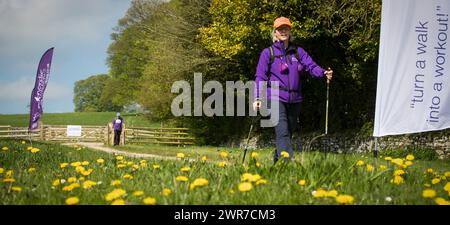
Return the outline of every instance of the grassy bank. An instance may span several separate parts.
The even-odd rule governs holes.
[[[57,125],[97,125],[102,126],[112,121],[112,119],[116,116],[116,112],[75,112],[73,113],[44,113],[41,120],[44,124]],[[29,125],[29,114],[15,114],[13,115],[0,115],[0,125],[8,125],[21,127],[25,127]],[[162,125],[159,123],[153,123],[148,121],[143,115],[137,114],[131,114],[123,113],[122,116],[127,126],[143,126],[158,127]]]
[[[258,150],[257,154],[249,155],[246,165],[241,164],[242,151],[225,149],[203,149],[204,153],[216,154],[215,158],[221,162],[214,162],[208,157],[203,161],[190,162],[184,158],[180,160],[160,160],[120,157],[77,147],[69,147],[44,143],[37,143],[30,149],[28,143],[14,140],[0,140],[0,204],[64,204],[68,203],[85,204],[245,204],[426,204],[449,203],[450,185],[448,181],[450,174],[449,164],[444,161],[424,161],[410,157],[388,160],[357,154],[348,155],[328,154],[313,152],[296,156],[296,161],[288,163],[281,161],[274,165],[270,158],[271,152],[267,150]],[[166,150],[174,156],[178,154],[180,149]]]

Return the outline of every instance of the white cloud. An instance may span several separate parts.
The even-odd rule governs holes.
[[[0,26],[2,30],[0,34],[0,52],[16,53],[20,54],[20,50],[28,51],[32,48],[42,48],[42,46],[36,46],[36,43],[46,43],[51,44],[57,42],[75,43],[84,42],[93,43],[102,41],[106,32],[112,32],[112,27],[110,25],[111,18],[110,13],[117,10],[119,4],[123,5],[127,1],[111,0],[97,0],[93,1],[89,0],[0,0]]]
[[[35,81],[29,78],[22,77],[17,80],[9,82],[3,81],[1,85],[2,87],[0,90],[0,100],[14,100],[21,101],[30,99],[31,93],[34,86]],[[72,101],[72,88],[66,85],[54,82],[50,80],[48,84],[44,95],[44,99],[49,100],[61,100],[65,99],[71,101]]]

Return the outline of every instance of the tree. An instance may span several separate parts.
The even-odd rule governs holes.
[[[91,76],[86,79],[77,81],[74,88],[74,96],[75,112],[90,112],[111,111],[115,111],[121,108],[113,104],[112,104],[111,100],[104,97],[104,91],[107,84],[110,79],[108,75],[104,74]]]

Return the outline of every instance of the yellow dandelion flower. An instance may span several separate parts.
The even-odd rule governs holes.
[[[94,169],[89,169],[86,171],[81,172],[81,173],[83,176],[87,176],[91,174],[93,170]]]
[[[328,192],[322,189],[318,189],[318,190],[312,192],[313,197],[317,198],[326,197],[328,194]]]
[[[37,148],[33,148],[30,150],[32,153],[36,153],[40,151],[41,150]]]
[[[450,205],[450,201],[445,200],[444,198],[438,197],[439,198],[435,198],[434,200],[436,204],[441,205]]]
[[[139,163],[141,164],[146,163],[147,163],[147,160],[141,160]]]
[[[392,159],[392,157],[388,157],[390,156],[386,157],[385,156],[384,160],[389,161],[393,160]]]
[[[238,187],[239,191],[243,192],[247,192],[251,190],[253,187],[253,185],[249,182],[244,182],[240,184],[239,185]]]
[[[427,189],[423,191],[422,196],[425,198],[434,198],[436,195],[436,191],[432,189]]]
[[[286,151],[282,151],[281,154],[282,157],[285,158],[289,158],[289,153]]]
[[[60,179],[56,179],[52,182],[52,186],[54,186],[55,187],[60,185],[61,184]]]
[[[199,178],[195,179],[190,185],[190,188],[191,190],[195,188],[196,187],[200,187],[205,186],[209,183],[207,179],[203,178]]]
[[[17,186],[13,186],[12,188],[11,186],[11,190],[17,192],[21,192],[22,190],[22,188]]]
[[[357,166],[363,166],[364,165],[364,161],[360,160],[359,159],[356,163]]]
[[[124,180],[125,179],[129,179],[129,180],[133,179],[133,176],[129,174],[127,174],[123,175]]]
[[[411,161],[406,161],[404,165],[409,166],[413,165],[413,162]]]
[[[79,198],[77,197],[70,197],[66,199],[65,202],[67,205],[75,205],[79,203]]]
[[[220,155],[222,158],[227,158],[228,157],[228,153],[224,151],[222,151],[221,150]]]
[[[76,183],[71,183],[73,184],[67,185],[65,187],[64,186],[62,190],[65,191],[71,191],[76,188],[80,187],[80,184]]]
[[[336,202],[340,203],[341,204],[352,204],[354,200],[354,198],[350,195],[338,195],[336,198]]]
[[[154,166],[153,164],[153,168],[156,169],[160,169],[160,165],[155,164]]]
[[[188,166],[186,167],[181,168],[181,172],[188,172],[192,169]]]
[[[178,158],[184,158],[185,156],[185,154],[183,153],[177,153],[176,156]]]
[[[29,174],[30,173],[37,171],[36,170],[36,169],[32,167],[27,170]]]
[[[60,168],[64,168],[68,166],[70,164],[63,162],[65,163],[60,163]]]
[[[380,165],[379,167],[381,171],[383,171],[387,169],[388,168],[384,165]]]
[[[368,172],[372,172],[374,169],[374,168],[371,164],[367,164],[366,168]]]
[[[251,157],[252,158],[258,158],[259,157],[259,153],[255,152],[252,152]]]
[[[27,149],[29,152],[33,147],[32,146],[28,146]]]
[[[12,170],[8,170],[5,175],[6,178],[12,178],[14,171]]]
[[[206,161],[207,159],[207,157],[206,156],[202,156],[201,159],[202,161]]]
[[[172,193],[171,189],[167,188],[164,188],[161,193],[161,194],[165,196],[169,196],[171,193],[172,195]]]
[[[151,197],[148,197],[143,199],[143,203],[146,205],[155,205],[156,203],[156,199]]]
[[[78,162],[73,162],[70,164],[72,167],[76,167],[81,166],[81,162],[77,161]]]
[[[147,163],[140,163],[140,166],[144,168],[145,167],[147,167]]]
[[[15,179],[13,178],[4,178],[3,181],[5,183],[11,183],[15,182]]]
[[[1,175],[4,171],[4,168],[0,168],[0,173]]]
[[[261,163],[260,162],[256,162],[255,166],[256,164],[256,167],[261,167]]]
[[[3,147],[2,148],[3,151],[7,151],[8,149],[9,148],[5,146]]]
[[[400,184],[404,183],[404,181],[403,177],[399,176],[394,176],[393,180],[392,178],[390,182],[396,184],[396,185],[400,185]]]
[[[444,174],[445,177],[450,177],[450,171],[446,171]]]
[[[84,166],[86,166],[90,164],[91,163],[87,161],[83,161],[81,164]]]
[[[26,142],[24,141],[20,142],[23,144],[26,144]]]
[[[75,177],[70,177],[66,180],[70,183],[73,183],[77,181],[77,178]]]
[[[135,191],[133,192],[133,196],[140,197],[138,196],[143,196],[144,194],[144,192],[139,190],[140,191]]]
[[[114,186],[120,185],[121,183],[121,181],[119,180],[113,180],[112,182],[111,180],[111,185]]]
[[[100,158],[95,161],[99,164],[103,164],[105,162],[104,159]]]
[[[405,171],[400,169],[399,170],[395,170],[393,175],[396,176],[400,176],[406,173],[405,172]]]
[[[404,161],[402,161],[404,160],[400,158],[397,158],[393,159],[390,161],[398,166],[403,166]]]
[[[415,159],[415,157],[411,154],[410,154],[406,156],[406,160],[407,160],[411,161]]]
[[[450,193],[450,182],[447,182],[445,186],[444,185],[444,190],[449,191]]]
[[[242,173],[241,180],[242,181],[251,181],[249,180],[253,179],[253,174],[249,173],[244,173],[243,175]]]
[[[326,197],[336,197],[338,194],[339,193],[335,190],[330,190],[332,191],[329,191],[326,193]]]
[[[110,201],[121,198],[122,197],[126,194],[126,191],[122,189],[115,189],[109,193],[105,196],[105,199],[108,201]]]
[[[267,180],[265,179],[261,179],[257,181],[256,182],[255,184],[257,185],[264,184],[268,183],[267,182]]]
[[[84,181],[86,179],[83,177],[78,178],[79,181]]]
[[[113,201],[112,201],[111,205],[125,205],[125,201],[122,199],[117,199]]]
[[[185,176],[177,176],[176,179],[176,181],[180,181],[184,182],[188,181],[188,178]]]
[[[435,178],[433,179],[432,179],[431,183],[434,184],[440,183],[441,180],[439,178]]]
[[[306,184],[306,180],[302,179],[298,181],[298,184],[301,186],[305,186]]]
[[[126,166],[126,164],[119,164],[118,163],[117,168],[125,168]]]
[[[225,167],[227,164],[227,162],[225,161],[220,161],[219,163],[218,161],[218,166],[221,167]]]
[[[116,160],[121,161],[125,158],[124,157],[120,155],[118,156],[116,156]]]
[[[88,189],[92,188],[92,187],[97,185],[98,184],[94,181],[88,180],[83,182],[83,187],[84,189]]]
[[[425,171],[428,173],[433,173],[435,171],[431,168],[429,168]]]
[[[132,161],[128,162],[127,163],[126,162],[127,166],[131,166],[134,165],[134,162],[130,162]]]

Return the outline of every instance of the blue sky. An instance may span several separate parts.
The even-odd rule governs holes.
[[[43,53],[50,47],[55,47],[49,81],[44,97],[44,113],[72,112],[74,108],[73,101],[73,88],[75,82],[95,74],[108,73],[108,67],[106,63],[107,49],[111,42],[110,35],[120,19],[125,15],[132,0],[0,0],[0,114],[20,114],[29,113],[27,106],[29,103],[39,61]]]

